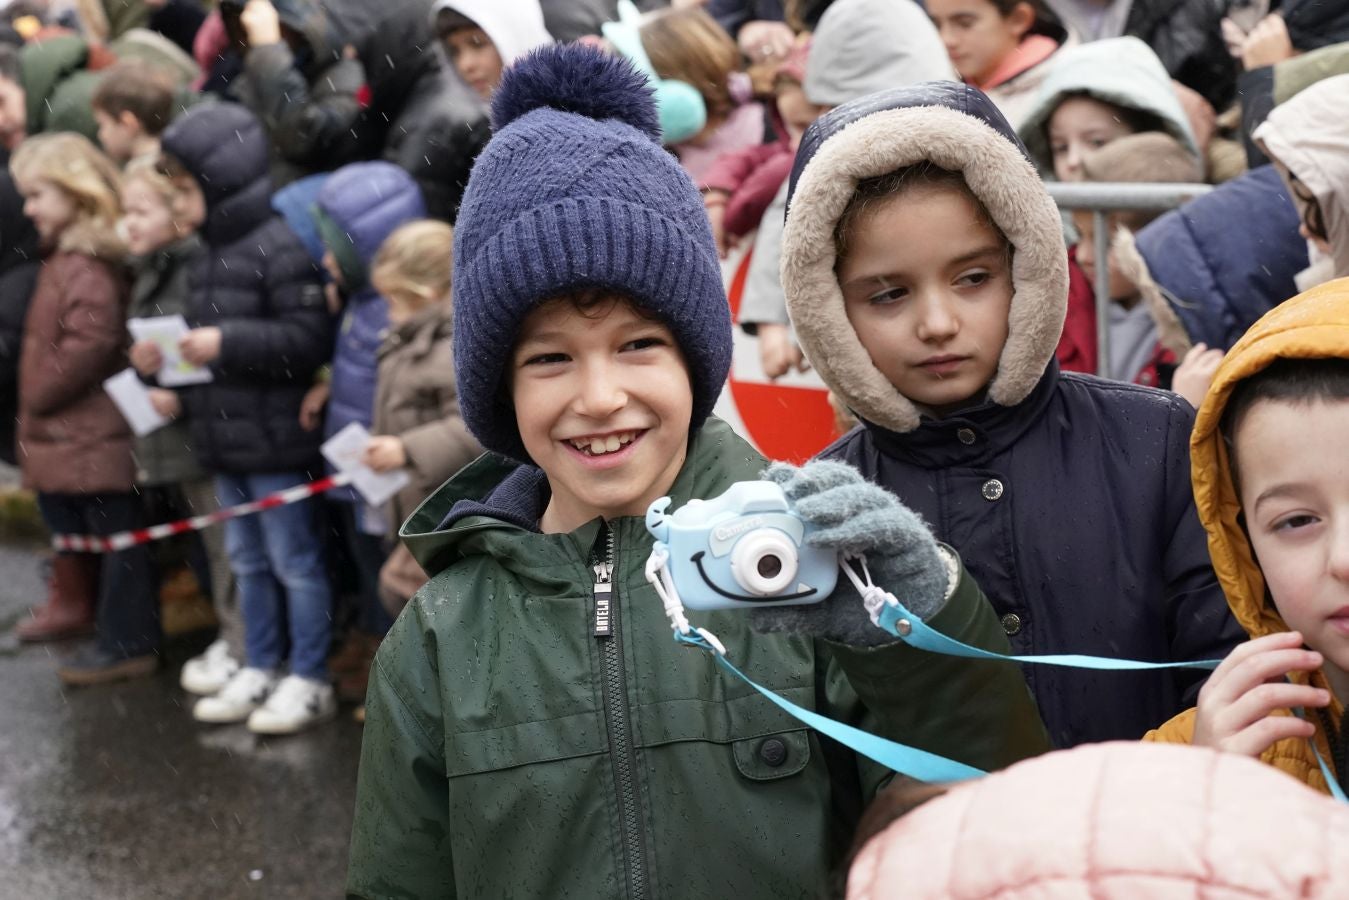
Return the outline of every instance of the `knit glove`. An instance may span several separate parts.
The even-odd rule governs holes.
[[[846,554],[864,554],[874,584],[894,594],[914,614],[924,620],[941,608],[947,596],[950,571],[932,534],[921,518],[885,489],[866,481],[856,469],[838,462],[816,461],[799,468],[778,462],[767,469],[762,477],[781,486],[798,517],[817,528],[807,538],[807,544],[831,548]],[[870,647],[890,643],[899,639],[873,623],[855,586],[840,572],[837,589],[820,604],[763,608],[750,612],[751,626],[759,632],[785,632],[809,635],[848,645]]]

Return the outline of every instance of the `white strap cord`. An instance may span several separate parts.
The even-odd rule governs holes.
[[[657,543],[647,561],[645,568],[645,577],[662,601],[665,613],[670,620],[674,630],[681,635],[697,634],[707,641],[723,657],[726,653],[725,646],[714,634],[705,629],[692,627],[685,614],[683,605],[669,572],[668,563],[668,552],[662,544]]]

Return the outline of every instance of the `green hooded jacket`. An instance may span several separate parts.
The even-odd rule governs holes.
[[[74,35],[63,35],[25,45],[20,52],[21,76],[26,93],[27,129],[29,135],[45,132],[74,131],[96,142],[98,129],[89,104],[103,76],[86,69],[90,49],[84,39]]]
[[[858,813],[892,774],[809,730],[746,685],[724,674],[709,655],[675,644],[660,602],[642,574],[652,541],[638,516],[612,520],[612,636],[595,637],[594,562],[608,542],[600,519],[567,534],[541,534],[484,514],[459,519],[437,530],[456,500],[484,500],[514,466],[485,455],[438,490],[406,522],[400,534],[433,579],[411,601],[380,648],[371,675],[348,880],[351,897],[793,898],[819,896],[847,847]],[[1023,679],[1015,665],[932,655],[897,643],[867,651],[794,636],[753,634],[742,614],[724,612],[693,615],[725,642],[731,659],[755,680],[801,706],[987,770],[1048,750],[1048,741]],[[671,492],[676,508],[691,498],[717,496],[736,481],[758,478],[766,461],[723,423],[711,418],[696,436]],[[971,579],[963,579],[931,624],[960,639],[1006,653],[1009,647],[998,619]]]

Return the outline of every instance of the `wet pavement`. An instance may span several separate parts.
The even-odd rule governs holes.
[[[190,719],[191,697],[177,687],[177,669],[209,640],[209,634],[170,643],[159,675],[124,684],[65,690],[54,676],[55,659],[75,645],[18,646],[9,630],[31,603],[41,599],[40,546],[0,543],[0,898],[316,898],[342,896],[361,732],[344,706],[336,720],[307,733],[283,738],[257,738],[242,725],[206,727]]]

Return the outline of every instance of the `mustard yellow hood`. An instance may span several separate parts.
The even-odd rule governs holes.
[[[1191,440],[1192,477],[1197,511],[1206,530],[1213,567],[1236,618],[1253,638],[1289,629],[1272,607],[1264,602],[1266,585],[1239,520],[1240,506],[1232,476],[1228,452],[1218,427],[1235,386],[1280,359],[1349,357],[1349,277],[1326,283],[1284,302],[1261,318],[1226,355],[1198,412]]]

